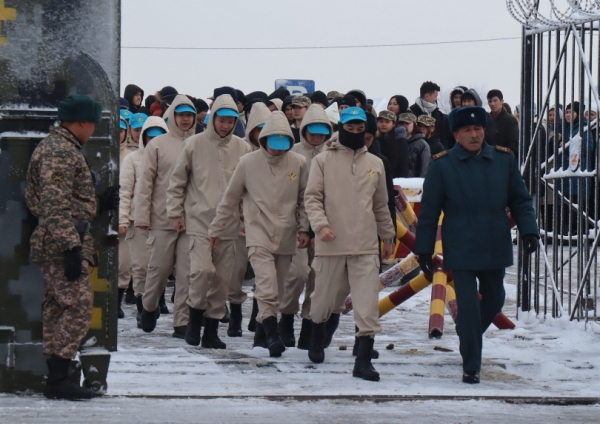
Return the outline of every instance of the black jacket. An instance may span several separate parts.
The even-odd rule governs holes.
[[[453,146],[455,142],[450,130],[448,119],[448,116],[439,110],[439,108],[437,108],[429,115],[436,119],[435,130],[433,137],[434,137],[440,140],[440,141],[447,149]],[[424,114],[427,114],[420,106],[416,104],[411,105],[410,109],[417,117]]]
[[[517,119],[503,109],[496,117],[492,117],[495,125],[495,129],[488,129],[488,131],[494,131],[494,141],[496,145],[510,148],[513,153],[518,157],[519,129]]]
[[[409,178],[409,158],[408,143],[406,139],[399,134],[402,130],[406,131],[404,128],[396,127],[394,131],[380,136],[378,139],[382,155],[386,157],[389,161],[392,178]]]

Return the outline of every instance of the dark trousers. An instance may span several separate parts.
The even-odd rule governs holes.
[[[454,281],[457,299],[458,314],[457,319],[457,328],[460,344],[460,352],[463,359],[463,371],[468,372],[479,372],[481,368],[482,352],[482,335],[501,311],[504,304],[505,296],[503,281],[505,268],[489,270],[453,270]],[[482,296],[481,303],[478,297],[478,292]],[[479,280],[479,291],[477,285],[477,280]]]

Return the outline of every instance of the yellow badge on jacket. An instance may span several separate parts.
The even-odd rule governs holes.
[[[293,172],[289,174],[289,177],[290,181],[295,181],[297,178],[297,174],[296,174]]]
[[[231,167],[231,172],[233,175],[234,171],[235,173],[236,167],[233,167],[232,169]]]
[[[378,173],[374,170],[368,170],[367,173],[369,177],[372,177]]]

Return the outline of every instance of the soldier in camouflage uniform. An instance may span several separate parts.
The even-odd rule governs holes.
[[[45,290],[43,306],[43,349],[48,358],[49,373],[44,393],[47,398],[85,399],[93,397],[93,392],[67,381],[68,368],[89,328],[92,308],[89,266],[96,266],[94,243],[89,231],[89,223],[96,216],[98,209],[111,209],[118,204],[118,186],[109,188],[97,198],[93,173],[80,150],[94,132],[96,123],[101,120],[102,105],[86,96],[74,95],[59,103],[58,114],[61,125],[50,129],[50,135],[43,140],[34,151],[29,164],[25,200],[33,215],[39,217],[39,223],[31,238],[31,259],[39,264],[45,283]]]

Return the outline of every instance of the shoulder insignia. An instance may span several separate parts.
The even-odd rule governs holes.
[[[448,155],[448,150],[445,150],[441,152],[431,156],[433,160],[438,160],[438,159],[443,157],[447,155]]]
[[[500,146],[496,145],[495,148],[498,152],[499,151],[506,153],[510,153],[511,152],[510,148],[504,147],[505,146]]]
[[[59,185],[63,184],[65,180],[65,176],[63,172],[61,171],[56,171],[55,173],[54,171],[51,177],[52,181],[56,184]]]

